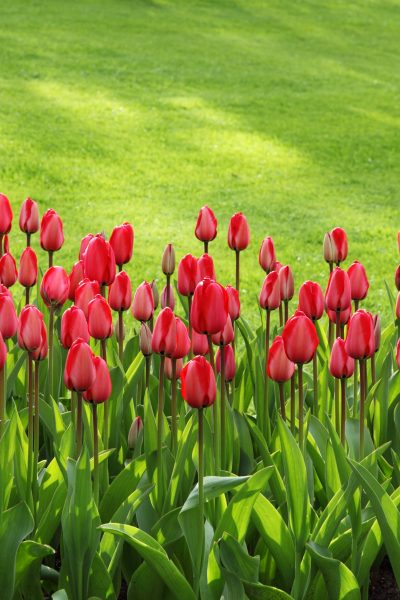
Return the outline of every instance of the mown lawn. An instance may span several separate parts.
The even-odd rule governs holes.
[[[155,0],[45,1],[24,2],[1,3],[0,54],[0,188],[10,197],[17,213],[21,202],[28,193],[44,207],[56,208],[65,222],[66,244],[56,261],[70,268],[83,233],[110,229],[116,224],[130,219],[136,230],[136,248],[131,270],[135,284],[145,278],[161,277],[160,256],[165,243],[173,240],[178,257],[188,251],[201,252],[192,234],[198,209],[205,202],[214,208],[220,224],[218,240],[210,246],[221,282],[233,282],[234,256],[226,247],[226,230],[230,215],[240,209],[249,217],[253,242],[243,258],[243,298],[248,307],[253,303],[263,277],[257,262],[258,245],[265,235],[273,235],[280,261],[293,265],[297,282],[311,277],[325,283],[326,266],[320,258],[323,233],[337,224],[346,228],[350,239],[350,260],[359,259],[366,265],[372,286],[368,306],[389,313],[384,278],[391,284],[397,260],[396,235],[399,224],[400,143],[399,36],[400,3],[388,0],[344,2],[259,0],[159,1]],[[19,254],[24,239],[18,233],[11,239],[11,250]]]

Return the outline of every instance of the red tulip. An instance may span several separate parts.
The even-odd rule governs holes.
[[[133,253],[134,235],[133,226],[129,223],[125,222],[122,225],[114,227],[109,240],[111,246],[114,252],[116,264],[121,267],[124,264],[128,263],[131,259]]]
[[[34,250],[30,247],[26,247],[23,251],[20,258],[20,263],[18,275],[19,283],[23,286],[27,288],[33,287],[36,284],[38,272],[38,263],[36,254]]]
[[[129,309],[132,303],[132,288],[130,279],[126,272],[120,271],[116,276],[114,281],[109,289],[108,300],[111,308],[115,311],[125,311]]]
[[[276,271],[272,271],[265,277],[259,297],[259,301],[260,307],[266,310],[273,310],[278,308],[280,304],[281,300],[280,287],[279,276]]]
[[[135,292],[132,305],[132,311],[134,318],[140,321],[145,322],[150,320],[153,315],[154,311],[154,301],[152,287],[148,282],[144,281],[138,287]]]
[[[339,316],[339,321],[340,325],[344,325],[347,324],[351,316],[352,310],[350,305],[347,309],[340,311],[334,311],[327,309],[327,314],[330,321],[335,324],[337,323],[337,316]]]
[[[204,254],[198,259],[197,270],[197,283],[198,283],[207,277],[211,279],[216,280],[216,276],[213,259],[209,254]]]
[[[395,275],[395,284],[398,291],[400,291],[400,265],[399,265],[396,270]]]
[[[19,317],[17,333],[18,333],[18,344],[21,348],[30,352],[36,350],[41,345],[43,316],[41,312],[33,305],[26,305],[22,310]]]
[[[47,307],[59,308],[65,303],[68,297],[69,289],[69,277],[65,270],[61,267],[57,266],[53,266],[48,269],[44,275],[41,283],[40,292],[41,296]]]
[[[348,250],[348,242],[346,233],[343,228],[338,227],[333,229],[332,229],[330,233],[331,237],[334,257],[334,262],[339,263],[343,261],[347,258]]]
[[[0,370],[4,370],[3,369],[6,363],[7,357],[7,347],[4,341],[3,337],[0,332]]]
[[[368,292],[369,284],[367,276],[365,269],[363,265],[357,261],[354,261],[352,265],[351,264],[347,271],[350,280],[351,288],[351,296],[352,300],[360,301],[366,297]]]
[[[284,343],[285,352],[290,360],[297,364],[302,364],[310,362],[314,355],[318,346],[319,341],[314,324],[302,311],[297,310],[293,316],[286,323],[283,329],[282,336]]]
[[[75,291],[75,305],[83,311],[85,315],[86,319],[88,319],[88,306],[90,302],[94,297],[100,293],[100,287],[98,281],[90,281],[86,276],[80,283],[77,287]]]
[[[152,349],[155,353],[168,356],[172,356],[176,348],[176,324],[175,317],[172,311],[168,306],[167,308],[162,309],[156,320],[153,332],[152,341]]]
[[[92,360],[95,371],[95,379],[91,386],[84,392],[83,397],[86,401],[97,404],[105,402],[110,398],[112,391],[112,385],[109,370],[106,361],[99,356],[94,356]]]
[[[192,326],[198,333],[211,334],[217,333],[224,329],[228,316],[228,295],[225,289],[219,284],[213,280],[205,278],[196,286],[191,311],[191,322]]]
[[[396,359],[399,370],[400,368],[400,338],[397,343],[396,352]]]
[[[10,203],[8,199],[5,195],[0,193],[0,235],[5,235],[11,230],[13,214]]]
[[[279,273],[283,266],[281,262],[278,260],[276,260],[274,265],[273,269],[270,270],[275,271]]]
[[[274,381],[282,383],[291,379],[295,369],[295,364],[288,357],[285,351],[284,342],[282,336],[276,336],[269,349],[267,367],[267,376]]]
[[[208,206],[204,206],[200,209],[195,229],[195,234],[196,238],[203,242],[209,242],[215,239],[217,232],[217,221],[213,212]]]
[[[374,327],[375,347],[375,351],[376,353],[379,349],[381,340],[381,319],[379,314],[377,314],[373,316]]]
[[[17,280],[18,276],[15,259],[13,257],[10,253],[6,252],[0,259],[0,282],[8,288],[15,284]]]
[[[324,299],[322,289],[318,283],[310,281],[306,281],[301,285],[299,292],[299,309],[306,314],[306,316],[314,321],[320,319],[324,311]]]
[[[400,319],[400,291],[397,296],[395,312],[396,314],[396,319]]]
[[[199,409],[213,404],[216,397],[216,383],[213,370],[207,360],[202,356],[197,356],[186,364],[181,373],[181,392],[184,399],[191,407]]]
[[[329,232],[325,234],[325,235],[323,243],[323,252],[325,261],[331,264],[336,261],[335,260],[335,253],[331,234]]]
[[[228,230],[228,244],[231,249],[237,251],[241,251],[245,250],[248,246],[250,241],[250,232],[248,223],[246,218],[240,211],[232,216],[230,222]]]
[[[32,199],[28,197],[23,203],[21,207],[19,219],[19,226],[21,231],[27,234],[32,234],[38,231],[39,227],[39,212],[37,203]]]
[[[0,282],[0,293],[3,293],[10,296],[12,298],[13,298],[12,294],[8,288],[2,284]]]
[[[88,303],[88,327],[90,336],[96,339],[103,340],[111,336],[113,332],[112,315],[110,307],[106,300],[99,293]]]
[[[351,303],[351,286],[349,277],[346,271],[342,270],[340,267],[336,267],[331,274],[328,283],[325,296],[326,305],[329,310],[338,311],[342,311],[348,308]]]
[[[165,247],[162,259],[162,270],[165,275],[173,275],[175,268],[175,252],[172,244],[167,244],[167,246]]]
[[[197,260],[194,256],[190,254],[186,254],[181,260],[178,267],[178,280],[177,285],[179,293],[184,296],[188,296],[193,295],[197,282],[197,271],[198,269]]]
[[[79,284],[84,278],[84,274],[83,261],[79,259],[73,266],[71,272],[69,276],[69,292],[68,297],[73,303],[75,299],[75,291]]]
[[[48,209],[42,218],[40,229],[40,244],[43,249],[49,252],[54,252],[59,250],[62,246],[64,242],[63,225],[59,215],[52,209]]]
[[[75,341],[79,338],[88,343],[89,341],[89,333],[88,326],[84,312],[76,306],[72,306],[63,313],[61,323],[61,343],[64,348],[70,348]]]
[[[88,245],[91,240],[95,237],[93,234],[89,233],[81,240],[79,255],[79,260],[84,260],[84,255],[86,251]]]
[[[234,339],[234,333],[231,319],[229,314],[225,326],[223,330],[213,335],[212,336],[212,342],[216,345],[227,345],[232,343]]]
[[[240,302],[239,293],[236,288],[228,285],[225,289],[228,295],[228,309],[231,320],[234,321],[238,319],[240,315]]]
[[[18,320],[13,301],[12,297],[8,294],[0,293],[0,331],[4,339],[8,339],[14,337],[17,331],[18,324]]]
[[[171,356],[172,358],[177,359],[181,359],[186,356],[189,352],[191,343],[187,327],[179,317],[175,317],[176,327],[176,346],[174,351]]]
[[[340,379],[344,378],[348,378],[352,376],[354,371],[354,359],[347,354],[345,347],[345,342],[342,338],[337,338],[334,343],[332,349],[329,367],[331,375],[336,378]]]
[[[91,280],[99,281],[98,282],[100,286],[109,285],[114,281],[116,273],[116,266],[114,253],[110,243],[106,241],[102,235],[99,234],[90,240],[84,254],[84,271],[86,276]]]
[[[150,356],[152,353],[152,333],[150,329],[146,323],[142,322],[141,324],[139,338],[139,344],[140,350],[144,356]]]
[[[41,333],[41,342],[39,347],[31,352],[30,353],[30,357],[33,361],[37,362],[42,361],[46,359],[48,353],[48,349],[47,332],[45,323],[42,320]]]
[[[84,341],[78,338],[72,345],[68,352],[64,373],[64,383],[68,389],[83,392],[89,389],[94,384],[96,377],[96,369],[94,365],[94,356],[90,346]]]
[[[172,380],[173,376],[172,369],[172,359],[168,357],[165,358],[164,367],[164,372],[166,377],[170,380]],[[181,358],[176,360],[175,367],[175,378],[179,380],[183,367],[183,361]]]
[[[290,266],[286,265],[281,268],[278,272],[279,276],[280,290],[281,300],[288,301],[292,299],[294,294],[294,279],[292,270]]]
[[[161,308],[166,308],[164,307],[169,306],[173,311],[175,307],[175,299],[174,295],[173,288],[170,283],[169,285],[165,285],[162,291],[161,298]],[[167,291],[169,287],[169,302],[167,305]]]
[[[273,270],[276,262],[275,250],[273,241],[271,237],[266,237],[263,241],[260,248],[259,253],[259,263],[262,269],[267,273]]]
[[[208,354],[209,350],[209,346],[207,336],[203,334],[197,333],[194,329],[192,332],[192,351],[194,355],[204,355]]]
[[[225,381],[229,382],[233,380],[235,376],[236,372],[235,355],[232,347],[233,346],[229,345],[224,347],[224,354],[225,376]],[[221,349],[219,348],[216,355],[216,368],[218,373],[222,372],[221,371]]]
[[[350,320],[345,344],[345,348],[348,355],[355,359],[361,360],[362,359],[371,357],[375,351],[375,338],[373,317],[369,312],[362,310],[357,310],[353,315]]]

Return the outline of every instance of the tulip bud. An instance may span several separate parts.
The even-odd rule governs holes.
[[[111,309],[119,312],[128,310],[132,303],[132,288],[130,279],[126,272],[120,271],[116,276],[109,289],[108,299]]]
[[[83,311],[85,315],[86,319],[88,319],[88,306],[90,302],[94,297],[100,293],[100,287],[98,281],[91,281],[87,278],[84,278],[77,287],[75,291],[75,305]]]
[[[193,355],[204,355],[208,354],[209,350],[209,346],[207,336],[203,334],[198,333],[194,330],[192,330],[192,351]]]
[[[215,272],[214,263],[212,257],[208,254],[203,254],[198,260],[197,279],[197,283],[198,283],[207,277],[211,279],[216,280],[216,276]]]
[[[131,259],[133,253],[134,233],[132,225],[126,222],[121,225],[114,227],[110,237],[110,244],[114,252],[116,264],[121,267],[124,264],[128,263]]]
[[[375,351],[376,353],[379,349],[381,340],[381,319],[379,314],[377,314],[373,316],[374,327],[375,347]]]
[[[287,356],[282,336],[276,336],[268,351],[267,372],[268,377],[274,381],[282,383],[291,379],[295,369],[295,364]]]
[[[152,280],[151,284],[150,285],[152,290],[153,296],[153,300],[154,310],[157,310],[159,303],[159,294],[157,285],[155,280]]]
[[[230,382],[234,379],[236,372],[235,355],[233,349],[231,345],[224,346],[224,361],[225,371],[224,373],[226,382]],[[221,348],[219,348],[216,355],[216,368],[218,373],[222,372],[221,371]]]
[[[7,347],[4,341],[3,337],[0,332],[0,370],[4,370],[3,369],[6,363],[7,357]]]
[[[357,310],[350,319],[345,344],[345,349],[348,355],[355,359],[361,360],[362,359],[371,357],[375,351],[375,340],[374,325],[372,316],[369,312],[362,310]]]
[[[351,264],[347,271],[349,277],[351,288],[351,296],[352,300],[359,301],[365,298],[367,295],[369,284],[365,269],[363,265],[357,261],[354,261],[352,265]]]
[[[229,314],[227,320],[223,330],[213,335],[212,336],[212,340],[213,344],[218,345],[227,345],[232,343],[234,339],[234,333],[231,319]]]
[[[48,354],[48,349],[47,332],[45,323],[42,320],[41,333],[41,340],[40,345],[37,349],[30,352],[30,357],[33,361],[38,362],[45,360]]]
[[[27,234],[32,234],[38,231],[39,227],[39,212],[37,203],[32,199],[28,197],[23,203],[21,207],[19,219],[19,226],[21,231]]]
[[[89,389],[94,383],[96,379],[96,369],[94,363],[94,356],[90,347],[87,343],[80,339],[77,339],[72,345],[68,352],[64,373],[64,383],[68,389],[83,392]]]
[[[206,205],[201,208],[199,212],[195,229],[195,234],[196,238],[203,242],[209,242],[215,239],[217,232],[217,220],[212,210]]]
[[[347,354],[345,347],[345,342],[342,338],[337,338],[334,343],[332,349],[329,368],[332,376],[339,379],[352,377],[354,370],[354,359]]]
[[[207,360],[202,356],[197,356],[186,364],[181,373],[181,392],[184,399],[191,407],[200,409],[213,404],[216,397],[216,383],[213,370]]]
[[[319,342],[315,327],[312,321],[301,311],[297,310],[295,314],[286,323],[283,329],[282,336],[287,357],[293,362],[297,364],[302,364],[310,362],[314,355],[318,346]]]
[[[106,300],[99,293],[88,303],[88,327],[90,336],[96,339],[103,340],[111,336],[113,331],[112,316],[110,307]]]
[[[169,306],[173,311],[175,307],[175,299],[173,290],[172,285],[168,284],[163,288],[161,296],[161,308],[166,308],[164,307]],[[167,294],[169,288],[169,302],[167,302]]]
[[[8,199],[5,195],[0,193],[0,235],[5,235],[11,230],[13,214],[10,203]]]
[[[175,268],[175,252],[172,244],[167,244],[164,251],[162,259],[162,270],[165,275],[173,275]]]
[[[400,338],[397,343],[396,350],[396,360],[399,370],[400,368]]]
[[[160,354],[168,356],[172,356],[176,348],[176,324],[175,317],[172,311],[168,306],[167,308],[162,309],[157,318],[155,324],[152,337],[152,349],[154,353]]]
[[[164,367],[164,373],[167,378],[171,381],[172,381],[173,377],[173,372],[172,359],[168,357],[165,358]],[[175,378],[176,380],[180,378],[181,372],[183,368],[183,361],[180,357],[180,359],[175,359]]]
[[[338,311],[342,311],[348,308],[351,303],[351,289],[350,280],[347,272],[338,267],[336,267],[330,275],[325,296],[326,305],[329,310]]]
[[[102,235],[99,234],[90,240],[84,254],[84,271],[86,276],[91,280],[99,281],[98,282],[100,286],[109,285],[114,281],[116,273],[116,266],[114,253],[110,243],[106,241]]]
[[[81,240],[79,255],[79,260],[83,261],[85,252],[90,241],[95,237],[93,234],[89,233]]]
[[[239,252],[245,250],[248,246],[250,242],[250,232],[248,223],[246,218],[240,211],[232,216],[230,222],[228,230],[228,244],[231,249]]]
[[[19,283],[26,288],[32,287],[36,284],[38,272],[38,263],[36,254],[34,250],[30,247],[26,247],[23,251],[20,258],[20,265],[18,275]]]
[[[178,280],[177,285],[179,293],[184,296],[188,296],[193,295],[197,282],[197,272],[198,268],[197,263],[197,259],[190,254],[186,254],[181,260],[178,267]]]
[[[400,265],[399,265],[396,270],[395,275],[395,284],[398,291],[400,291]]]
[[[281,300],[288,301],[292,299],[294,294],[294,279],[292,270],[290,266],[286,265],[281,268],[278,272],[279,277],[280,289]]]
[[[273,270],[276,262],[275,250],[273,241],[271,237],[268,237],[263,240],[259,252],[259,263],[262,269],[267,273]]]
[[[33,305],[26,305],[22,310],[19,317],[17,333],[18,333],[18,345],[23,349],[29,352],[36,350],[41,345],[43,316],[41,312]]]
[[[352,311],[351,308],[351,304],[347,309],[340,311],[334,311],[327,309],[327,314],[329,319],[332,323],[337,324],[337,320],[339,316],[339,325],[343,325],[347,324],[351,316]]]
[[[0,282],[8,288],[15,284],[18,278],[18,274],[15,260],[11,254],[7,252],[0,258]]]
[[[139,321],[144,322],[149,321],[153,315],[154,311],[154,301],[152,287],[148,282],[144,281],[138,287],[135,292],[132,305],[132,313],[135,319]]]
[[[95,371],[95,379],[91,386],[84,392],[83,397],[86,401],[98,404],[105,402],[110,398],[112,391],[112,385],[109,370],[106,361],[99,356],[93,356],[93,364]]]
[[[63,313],[61,323],[61,343],[63,347],[69,349],[75,341],[79,338],[88,343],[89,341],[89,335],[88,326],[84,312],[76,306],[72,306]]]
[[[234,321],[238,319],[240,315],[240,302],[239,293],[236,288],[228,285],[225,289],[228,295],[228,309],[231,320]]]
[[[54,252],[59,250],[62,246],[64,242],[63,225],[59,215],[53,209],[49,209],[44,214],[41,221],[40,232],[40,244],[43,249],[49,252]]]
[[[175,359],[181,359],[186,356],[189,352],[191,343],[187,327],[179,317],[175,317],[176,329],[176,346],[174,351],[171,356]]]
[[[141,436],[143,429],[143,422],[140,416],[137,416],[133,421],[128,434],[128,445],[129,449],[134,450],[140,436]]]
[[[62,306],[67,301],[69,290],[69,277],[65,270],[61,267],[57,266],[53,266],[48,269],[44,275],[41,283],[40,292],[41,296],[47,307],[58,308]]]
[[[140,350],[144,356],[150,356],[152,353],[152,333],[150,329],[146,323],[142,322],[140,327],[139,344]]]
[[[68,297],[73,303],[75,299],[75,291],[79,284],[84,278],[84,274],[83,261],[79,259],[73,266],[71,272],[69,276],[69,292]]]
[[[1,334],[4,339],[8,339],[14,337],[17,331],[18,324],[18,320],[13,301],[12,297],[8,294],[0,293],[0,330]]]
[[[266,310],[273,310],[278,308],[281,302],[280,287],[279,276],[276,271],[272,271],[265,277],[262,288],[260,293],[259,300],[260,307]]]
[[[320,319],[324,311],[324,299],[322,290],[318,283],[307,281],[301,285],[299,292],[299,309],[306,314],[307,317],[314,321]]]
[[[225,289],[218,283],[208,278],[204,278],[196,287],[191,310],[191,323],[193,328],[199,333],[210,334],[218,333],[224,329],[228,316],[228,295]]]
[[[332,243],[333,255],[333,262],[338,264],[343,261],[347,258],[348,250],[348,245],[347,236],[345,232],[342,228],[338,227],[331,230],[330,234]]]
[[[328,231],[325,235],[323,243],[323,248],[324,260],[330,264],[334,262],[335,257],[332,239],[331,235]]]

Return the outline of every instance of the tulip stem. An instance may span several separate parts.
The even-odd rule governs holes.
[[[279,305],[279,321],[280,327],[283,327],[283,318],[284,320],[283,312],[283,308],[282,301]]]
[[[317,351],[314,352],[313,359],[313,410],[314,414],[318,419],[318,412],[319,408],[318,403],[318,360]]]
[[[354,382],[353,403],[353,418],[357,418],[358,391],[358,378],[359,380],[358,373],[359,375],[358,361],[355,361],[354,370]],[[354,300],[354,308],[355,312],[358,310],[359,306],[359,300]]]
[[[0,234],[0,257],[2,257],[4,252],[3,249],[3,244],[4,234]]]
[[[192,333],[191,316],[192,296],[192,294],[189,294],[188,299],[188,320],[189,336],[191,344],[190,345],[189,356],[189,360],[191,360],[193,356],[192,343]]]
[[[290,411],[291,431],[294,436],[295,430],[295,411],[296,413],[295,404],[295,398],[296,376],[296,371],[294,371],[290,381]]]
[[[35,405],[34,420],[34,476],[33,474],[34,485],[33,489],[34,493],[34,498],[35,514],[36,512],[36,504],[39,499],[38,469],[38,463],[40,442],[39,431],[40,420],[39,409],[39,373],[40,361],[35,362],[34,385],[34,401]]]
[[[166,277],[166,306],[169,307],[170,307],[170,274],[167,274]]]
[[[288,300],[284,300],[284,323],[286,324],[287,320],[288,322],[289,314],[289,302]]]
[[[298,381],[299,403],[299,416],[298,414],[299,422],[299,444],[301,452],[304,454],[304,409],[303,386],[303,365],[299,363],[298,368]]]
[[[335,412],[335,426],[337,434],[340,435],[341,428],[340,421],[340,401],[339,397],[340,385],[339,380],[335,378],[334,383],[334,390]],[[340,311],[336,310],[336,337],[340,337]]]
[[[235,286],[237,291],[239,292],[240,288],[240,252],[239,250],[235,250],[236,265],[235,278]]]
[[[105,401],[104,406],[104,410],[103,433],[103,445],[105,450],[109,449],[108,448],[108,443],[109,421],[109,403]],[[107,361],[107,354],[106,339],[102,339],[100,342],[101,356],[106,363]]]
[[[375,352],[371,357],[371,385],[374,386],[376,382],[376,371],[375,356]]]
[[[171,423],[172,445],[172,452],[174,456],[176,455],[177,445],[177,389],[176,366],[176,359],[172,358],[172,371],[171,394]]]
[[[340,381],[341,387],[341,427],[340,436],[343,447],[345,446],[345,434],[346,412],[346,380],[343,376]]]
[[[204,253],[207,254],[208,254],[208,247],[209,243],[208,241],[204,241]]]
[[[225,439],[226,435],[225,428],[225,367],[225,349],[224,345],[220,345],[220,357],[221,361],[220,374],[220,390],[221,404],[220,408],[221,416],[221,468],[224,469],[226,468],[226,446]]]
[[[149,389],[150,374],[151,362],[151,355],[147,355],[146,357],[145,355],[145,362],[146,376],[145,374],[146,389]]]
[[[49,251],[48,254],[48,263],[50,269],[53,265],[53,251]]]
[[[278,383],[279,387],[280,404],[280,408],[281,414],[283,420],[286,421],[286,411],[285,406],[284,387],[284,382],[280,382]]]
[[[49,381],[48,389],[49,403],[53,393],[53,355],[54,323],[54,308],[50,305],[49,312],[49,364],[48,383]]]
[[[332,321],[330,320],[329,319],[328,337],[328,339],[329,347],[332,348],[333,343],[334,325]]]
[[[33,466],[33,447],[34,425],[33,411],[34,407],[33,394],[33,362],[29,354],[28,365],[28,459],[27,480],[26,501],[29,506],[30,493],[32,488]]]
[[[213,414],[214,436],[214,453],[215,465],[216,473],[219,474],[220,452],[219,444],[218,421],[218,410],[217,403],[216,400],[213,404]],[[215,378],[216,376],[216,372],[214,354],[212,339],[211,335],[207,335],[208,342],[210,363],[214,373]]]
[[[3,428],[5,420],[5,390],[4,371],[4,367],[2,368],[0,372],[0,440],[3,432]]]
[[[73,424],[75,428],[76,425],[76,393],[75,391],[71,391],[71,421]]]
[[[199,523],[201,535],[201,539],[202,549],[204,548],[204,489],[203,485],[204,475],[204,464],[203,455],[204,437],[203,414],[203,408],[199,408],[198,411],[198,483],[199,505]]]
[[[28,233],[27,231],[26,236],[26,246],[29,247],[30,247],[31,243],[30,244],[31,240],[31,233]]]
[[[124,350],[123,345],[123,312],[119,310],[118,315],[118,341],[119,359],[122,365],[123,362],[123,354]]]
[[[159,508],[161,509],[162,503],[162,487],[163,483],[162,470],[163,463],[162,458],[163,418],[164,398],[164,370],[165,356],[161,354],[160,359],[159,379],[158,400],[158,412],[157,419],[158,417],[157,438],[157,500]]]
[[[30,289],[31,288],[27,287],[25,289],[25,304],[28,305],[29,305],[30,301]]]
[[[92,406],[93,428],[93,441],[94,463],[93,477],[94,481],[94,497],[97,506],[99,502],[99,478],[98,455],[98,428],[97,409],[97,405],[93,401]]]
[[[82,393],[78,392],[77,397],[77,416],[76,437],[76,441],[77,459],[79,456],[81,451],[82,445]]]
[[[265,376],[264,399],[264,411],[265,411],[263,427],[264,435],[267,435],[269,418],[269,384],[268,386],[269,379],[267,373],[268,360],[269,352],[270,328],[270,312],[267,308],[266,313],[266,323],[265,346]]]
[[[366,363],[365,359],[359,359],[360,375],[360,423],[359,421],[360,429],[360,443],[359,460],[361,461],[364,457],[364,416],[366,393]]]

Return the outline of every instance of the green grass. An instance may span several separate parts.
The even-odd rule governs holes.
[[[80,239],[87,231],[110,231],[114,225],[129,219],[135,226],[136,244],[131,273],[135,282],[161,276],[160,259],[165,242],[174,242],[178,257],[189,251],[199,254],[201,247],[192,234],[199,206],[208,202],[219,219],[219,236],[211,248],[221,282],[233,282],[235,256],[226,248],[226,232],[230,214],[241,209],[249,219],[253,241],[243,257],[243,300],[249,308],[263,279],[256,256],[263,236],[273,235],[279,260],[293,266],[297,283],[311,277],[325,284],[327,269],[320,256],[324,231],[340,224],[349,234],[350,260],[358,259],[366,265],[371,284],[368,307],[389,313],[384,278],[391,284],[397,262],[396,235],[399,224],[400,128],[399,2],[387,0],[368,1],[284,2],[277,0],[224,0],[165,2],[158,0],[49,1],[2,3],[0,41],[0,158],[1,188],[12,200],[16,214],[25,195],[37,198],[43,210],[50,206],[58,210],[65,224],[66,243],[57,260],[69,269],[76,255]],[[15,230],[10,247],[18,255],[24,239]]]

